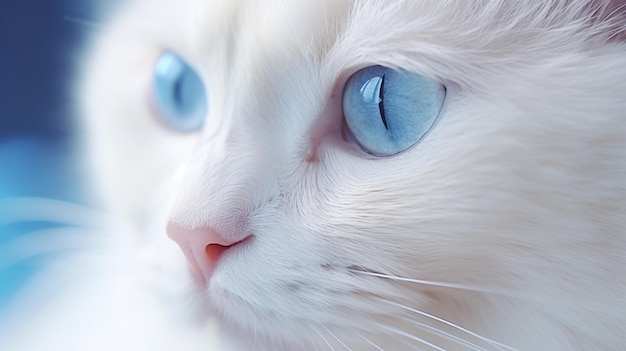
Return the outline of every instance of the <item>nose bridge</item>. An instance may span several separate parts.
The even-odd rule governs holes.
[[[248,221],[250,212],[255,205],[255,199],[261,198],[258,193],[265,188],[261,185],[263,181],[262,158],[263,151],[241,142],[237,143],[236,139],[223,137],[220,142],[204,143],[195,151],[190,163],[178,181],[178,193],[170,214],[167,229],[168,234],[180,247],[189,261],[192,271],[199,282],[205,284],[209,281],[223,254],[244,242],[253,235],[249,230]]]
[[[262,131],[258,130],[256,136],[242,134],[241,129],[232,127],[229,132],[217,136],[213,136],[212,140],[202,141],[194,153],[186,169],[181,172],[176,197],[170,213],[170,221],[188,229],[208,226],[227,238],[239,236],[241,228],[246,227],[249,213],[268,197],[263,193],[272,187],[270,183],[275,182],[275,163],[271,161],[267,155],[271,154],[268,144],[263,142]]]
[[[189,165],[183,172],[179,181],[176,198],[170,214],[170,219],[184,227],[191,228],[208,225],[216,227],[216,223],[212,223],[225,214],[241,208],[240,199],[244,196],[246,180],[250,175],[244,167],[238,168],[236,164],[243,164],[247,161],[241,157],[236,159],[216,150],[207,150],[203,148],[195,152]]]

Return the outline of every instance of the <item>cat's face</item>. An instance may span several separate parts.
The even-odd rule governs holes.
[[[623,228],[615,213],[623,209],[624,187],[616,187],[616,174],[624,171],[623,112],[624,53],[573,24],[578,4],[567,8],[539,0],[513,9],[507,1],[322,1],[186,1],[148,0],[132,2],[107,26],[90,56],[83,91],[89,151],[109,207],[139,228],[138,238],[167,238],[167,234],[193,237],[209,231],[230,243],[251,238],[227,250],[209,270],[196,268],[201,297],[240,339],[294,348],[301,344],[311,349],[345,344],[353,349],[396,348],[424,345],[407,334],[442,347],[458,348],[464,345],[456,337],[492,350],[495,345],[433,318],[431,314],[513,346],[533,348],[535,337],[556,345],[569,337],[568,331],[551,329],[551,319],[570,328],[563,314],[574,304],[586,304],[597,311],[601,304],[594,296],[575,298],[571,293],[576,283],[592,287],[602,257],[617,263],[617,253],[607,249],[617,244],[606,228]],[[345,122],[344,89],[349,78],[362,68],[377,65],[409,71],[446,90],[436,122],[418,143],[390,157],[372,156],[361,149]],[[207,109],[202,129],[182,134],[162,117],[154,90],[155,66],[165,52],[175,52],[200,77],[206,92]],[[391,277],[412,278],[423,282],[400,281]]]

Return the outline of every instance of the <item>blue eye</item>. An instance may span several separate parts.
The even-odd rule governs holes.
[[[206,93],[202,80],[194,70],[177,55],[171,52],[165,52],[158,60],[155,67],[153,87],[155,104],[162,120],[170,127],[181,132],[193,132],[202,128],[207,108]]]
[[[446,91],[444,86],[419,75],[401,70],[395,70],[380,66],[371,66],[358,71],[352,75],[345,85],[343,99],[343,109],[346,123],[350,131],[363,150],[374,156],[389,156],[405,150],[419,141],[428,131],[432,126],[437,118],[444,102]]]

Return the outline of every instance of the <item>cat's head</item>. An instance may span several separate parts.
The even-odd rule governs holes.
[[[518,347],[533,346],[532,335],[556,346],[581,326],[579,319],[612,316],[595,293],[609,264],[622,264],[616,232],[623,231],[625,157],[626,65],[623,45],[611,40],[620,27],[593,11],[597,3],[557,1],[261,1],[137,0],[123,7],[101,33],[87,61],[85,79],[81,86],[89,155],[108,206],[140,227],[139,236],[166,238],[166,231],[184,247],[210,309],[243,339],[312,348],[345,343],[354,350],[377,346],[396,349],[421,344],[415,338],[444,347],[459,347],[458,337],[490,349],[495,345],[450,325],[463,326]],[[599,322],[596,331],[612,343],[609,326]],[[617,292],[607,287],[605,300],[618,301]],[[574,294],[576,285],[586,294]]]

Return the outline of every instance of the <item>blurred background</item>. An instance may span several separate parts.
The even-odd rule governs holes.
[[[0,122],[0,313],[28,281],[51,257],[51,253],[42,253],[27,257],[16,257],[15,252],[20,240],[28,236],[44,233],[51,228],[69,225],[44,216],[38,216],[37,210],[27,207],[42,199],[56,199],[76,203],[85,203],[81,187],[81,172],[71,155],[71,142],[76,133],[69,110],[71,102],[68,85],[72,78],[75,56],[89,31],[90,15],[86,1],[64,0],[0,0]]]

